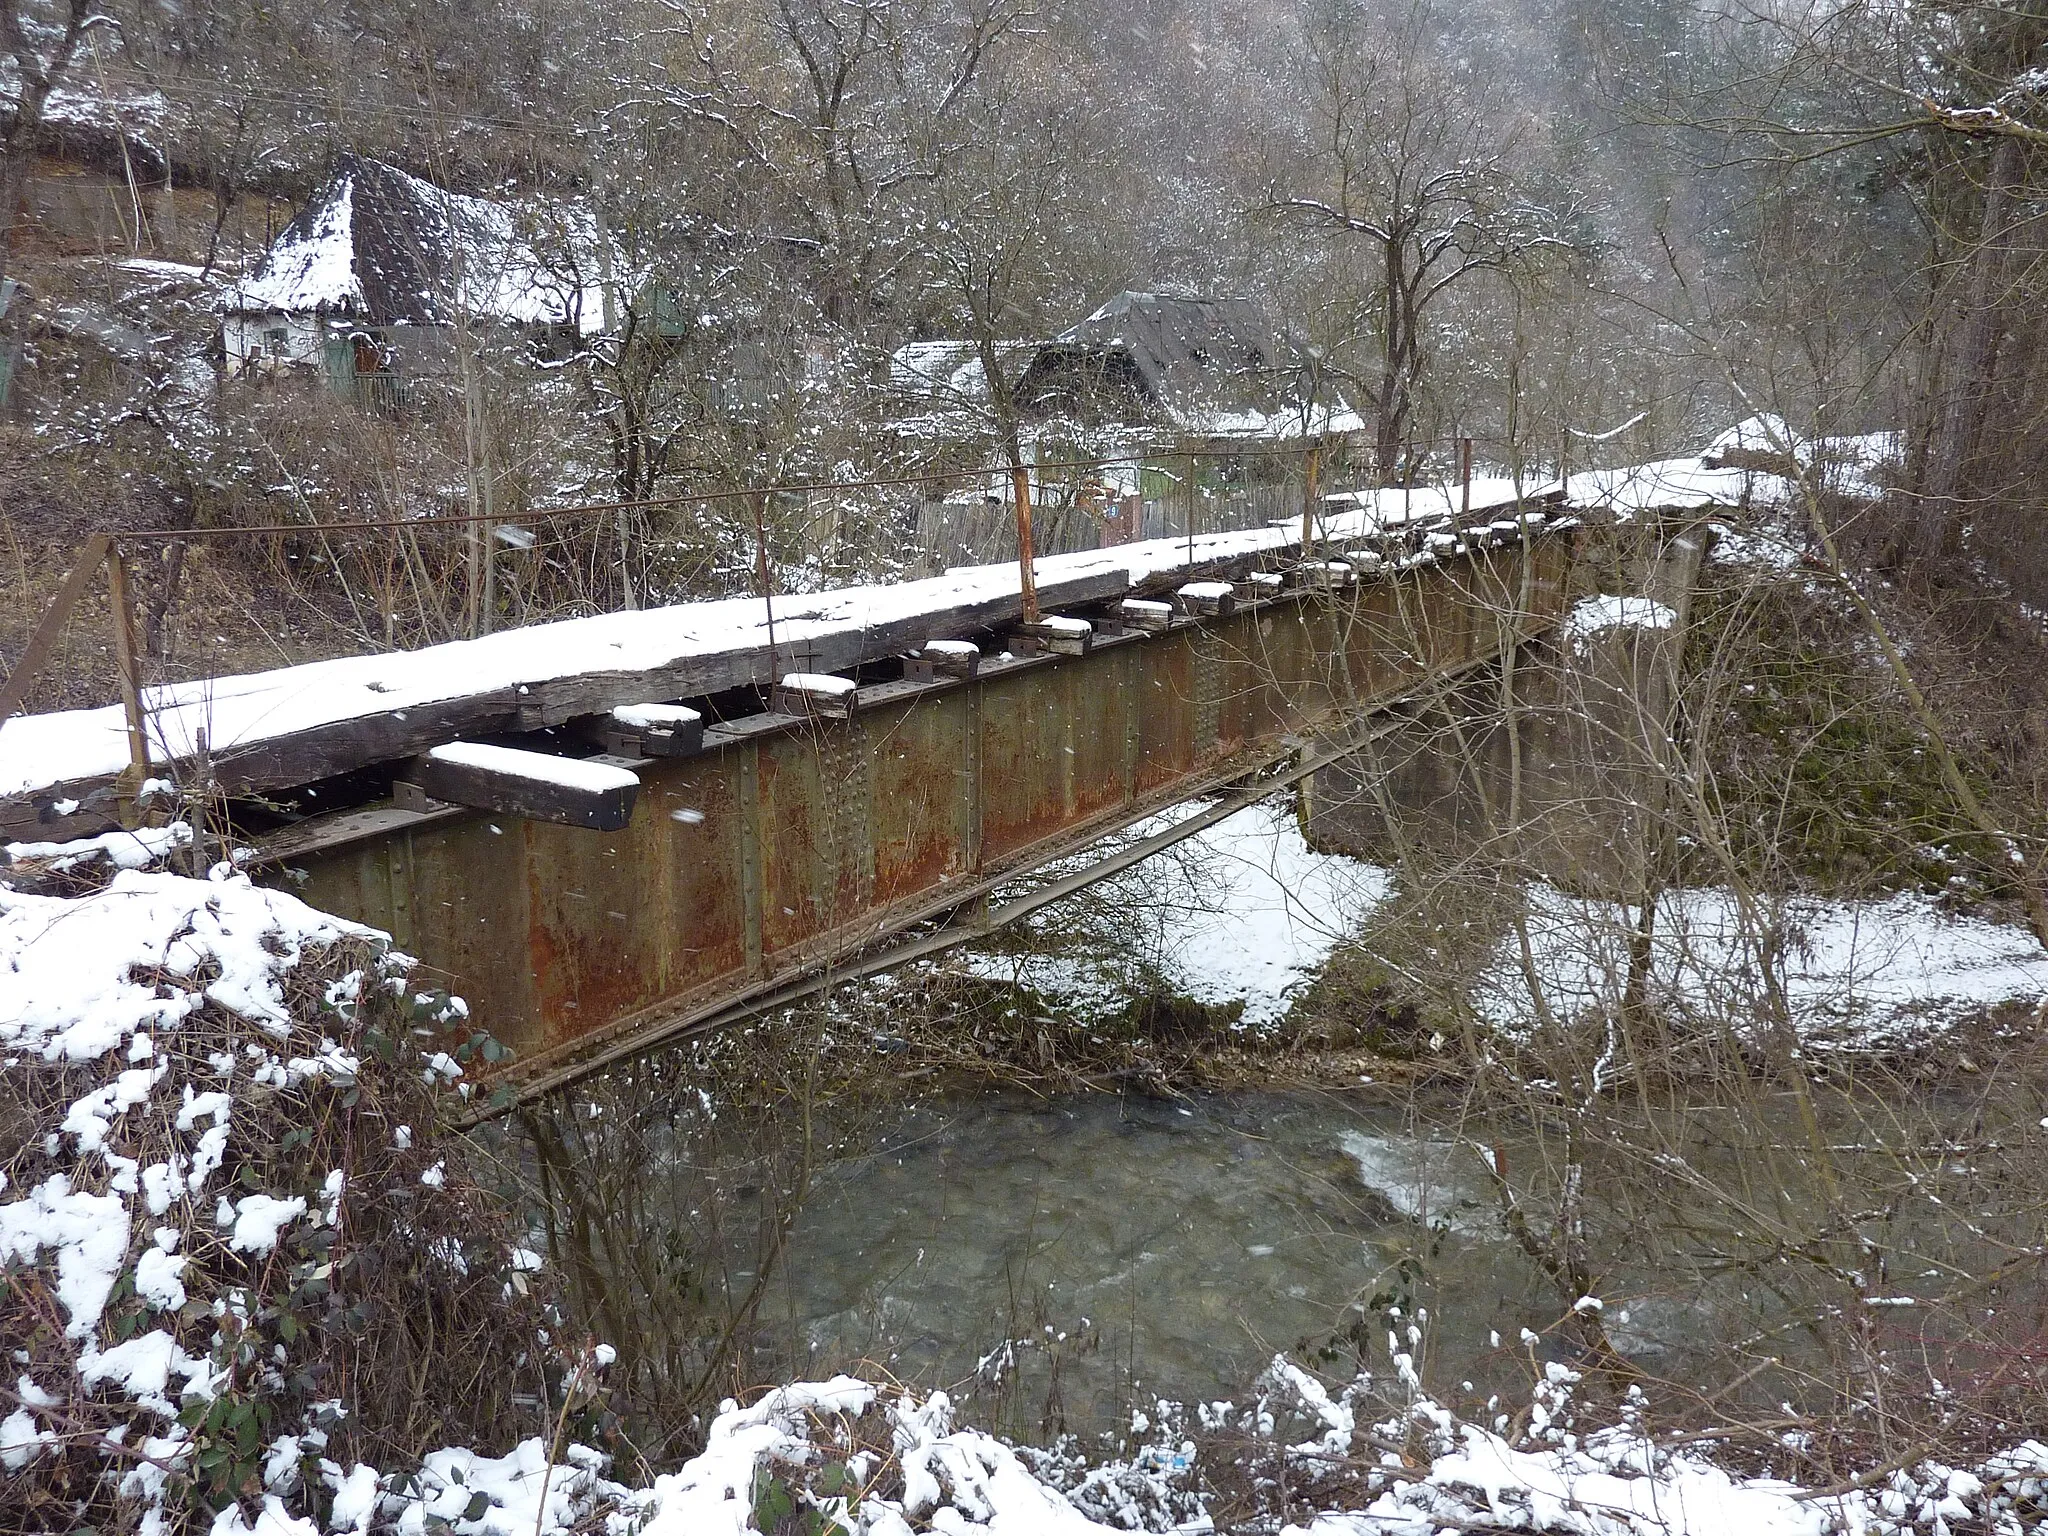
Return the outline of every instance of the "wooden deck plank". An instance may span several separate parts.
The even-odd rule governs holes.
[[[449,740],[521,732],[605,713],[616,706],[654,700],[699,698],[740,687],[769,685],[793,661],[791,646],[759,643],[691,656],[665,667],[580,674],[350,718],[219,750],[210,765],[214,781],[230,796],[298,786],[375,764],[404,760]],[[842,671],[901,653],[933,638],[958,638],[1002,624],[1021,613],[1020,599],[1013,593],[804,640],[802,660],[805,670]],[[61,783],[32,795],[0,800],[0,828],[30,836],[50,825],[49,803],[61,799],[85,802],[94,791],[112,787],[114,774]],[[1039,587],[1042,601],[1076,605],[1116,598],[1131,589],[1127,572],[1114,569],[1046,582]],[[116,825],[109,809],[98,826],[90,815],[63,818],[62,835],[81,836]],[[187,759],[156,770],[174,778],[194,765]]]

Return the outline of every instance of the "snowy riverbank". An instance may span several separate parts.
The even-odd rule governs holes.
[[[1148,982],[1211,1007],[1242,1003],[1241,1025],[1257,1029],[1277,1024],[1339,946],[1355,942],[1368,919],[1398,894],[1390,869],[1309,848],[1289,800],[1276,797],[1220,822],[1108,887],[1113,924],[1075,924],[1057,913],[1033,921],[1026,947],[978,950],[959,963],[976,976],[1026,985],[1060,1008],[1084,1016],[1113,1009]],[[2024,927],[1953,913],[1928,896],[1906,893],[1866,900],[1793,897],[1762,912],[1744,909],[1723,889],[1673,889],[1659,904],[1651,953],[1649,993],[1673,1018],[1757,1016],[1764,1003],[1757,956],[1761,923],[1775,925],[1787,1005],[1802,1036],[1817,1045],[1887,1047],[1936,1037],[1974,1010],[2010,1000],[2048,997],[2048,957]],[[1539,880],[1526,897],[1534,972],[1550,1007],[1560,1015],[1611,1010],[1625,989],[1636,913],[1616,903],[1575,897]],[[1515,937],[1507,934],[1469,981],[1472,1006],[1487,1023],[1512,1032],[1538,1015]],[[1183,807],[1132,830],[1141,836],[1199,807]]]
[[[2017,1434],[2011,1447],[1956,1467],[1923,1455],[1822,1490],[1739,1473],[1715,1459],[1716,1433],[1660,1439],[1622,1407],[1601,1421],[1573,1407],[1573,1372],[1532,1358],[1533,1399],[1473,1423],[1428,1398],[1411,1364],[1419,1334],[1387,1337],[1393,1372],[1328,1388],[1281,1359],[1234,1404],[1157,1405],[1104,1460],[1016,1447],[956,1422],[946,1395],[842,1379],[782,1387],[716,1415],[700,1455],[637,1475],[563,1436],[563,1397],[601,1398],[608,1345],[563,1346],[524,1300],[544,1261],[480,1227],[455,1138],[433,1135],[434,1102],[461,1096],[466,1073],[443,1047],[466,1036],[460,1004],[416,987],[385,939],[223,871],[211,881],[125,869],[91,895],[46,898],[0,887],[0,1039],[9,1112],[23,1128],[0,1182],[0,1260],[8,1281],[0,1328],[15,1361],[0,1420],[0,1499],[26,1526],[135,1521],[139,1529],[237,1536],[446,1529],[462,1536],[615,1535],[841,1529],[853,1536],[1207,1529],[1214,1489],[1247,1487],[1268,1501],[1254,1528],[1381,1536],[1499,1529],[1601,1536],[1942,1535],[1964,1526],[2014,1536],[2038,1522],[2048,1495],[2048,1446]],[[389,1389],[359,1331],[366,1306],[499,1328],[504,1348],[467,1357],[475,1396],[530,1406],[479,1414],[466,1442],[405,1452],[356,1428]],[[1362,888],[1319,885],[1300,848],[1265,858],[1236,829],[1210,842],[1241,900],[1329,901]],[[398,1262],[422,1287],[369,1299],[369,1274]],[[1268,975],[1229,974],[1281,998],[1307,940]],[[408,1376],[431,1396],[452,1380],[400,1349]],[[1186,930],[1189,964],[1230,929]],[[1270,813],[1246,822],[1263,839],[1287,834]],[[1934,917],[1901,908],[1908,929]]]

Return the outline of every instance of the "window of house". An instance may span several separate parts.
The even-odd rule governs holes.
[[[288,332],[285,327],[268,328],[264,333],[264,340],[267,351],[276,356],[282,356],[287,352]]]

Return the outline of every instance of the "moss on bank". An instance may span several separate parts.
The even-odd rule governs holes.
[[[1694,603],[1685,661],[1686,729],[1700,747],[1732,846],[1747,870],[1810,890],[1842,896],[1925,888],[1964,902],[2010,896],[2010,870],[2001,852],[1968,823],[1861,619],[1841,596],[1807,575],[1708,564]],[[1987,803],[2018,812],[2009,763],[2000,763],[1983,729],[1996,692],[1970,673],[1998,657],[1964,655],[1922,625],[1914,651],[1925,688],[1946,698],[1956,722],[1949,741],[1973,790]],[[1719,873],[1701,863],[1698,878],[1713,880]]]

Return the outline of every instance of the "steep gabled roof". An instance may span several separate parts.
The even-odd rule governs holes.
[[[1189,434],[1257,438],[1355,430],[1356,419],[1341,402],[1306,404],[1302,359],[1278,338],[1259,306],[1246,299],[1206,299],[1127,290],[1043,346],[1017,385],[1019,405],[1035,412],[1165,422]]]
[[[228,296],[229,311],[328,314],[353,317],[366,324],[450,324],[462,319],[596,328],[603,318],[594,240],[582,216],[455,194],[379,161],[344,154],[332,175],[273,244],[257,273]]]
[[[1221,394],[1237,397],[1256,389],[1271,393],[1272,374],[1280,355],[1271,327],[1256,305],[1245,299],[1206,299],[1127,291],[1116,296],[1055,339],[1059,343],[1127,353],[1155,399],[1170,405],[1185,397]]]
[[[1156,436],[1162,428],[1183,437],[1253,441],[1302,440],[1357,432],[1364,423],[1342,398],[1314,384],[1310,360],[1280,338],[1258,305],[1246,299],[1202,299],[1127,290],[1051,340],[998,342],[1017,408],[1030,422],[1077,421],[1096,427],[1132,428]],[[989,405],[988,387],[975,344],[956,340],[908,342],[891,357],[891,386],[905,410],[899,430],[958,434]]]

